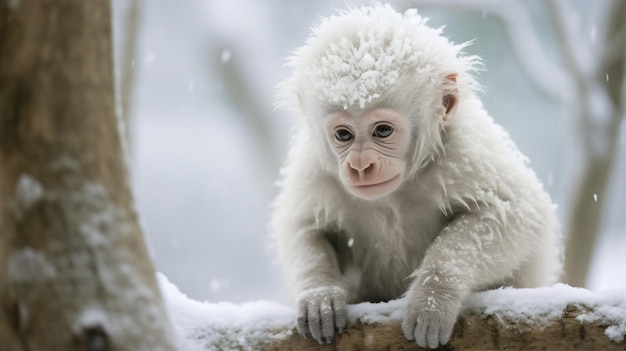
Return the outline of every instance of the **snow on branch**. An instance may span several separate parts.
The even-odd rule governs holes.
[[[526,350],[553,349],[563,350],[576,348],[582,349],[623,350],[626,346],[626,289],[597,293],[560,284],[551,287],[534,289],[501,289],[472,294],[465,303],[449,345],[454,349],[473,350],[522,349]],[[385,303],[365,303],[349,306],[349,324],[347,329],[330,344],[320,346],[315,340],[302,338],[295,329],[295,311],[291,308],[273,302],[261,301],[246,303],[240,305],[229,303],[206,303],[190,300],[160,274],[159,279],[183,351],[234,350],[342,350],[419,349],[416,344],[405,339],[399,326],[404,315],[404,300],[396,300]]]
[[[553,61],[546,53],[538,36],[535,32],[525,4],[514,0],[509,1],[495,0],[412,0],[409,5],[419,7],[444,7],[476,12],[492,16],[500,21],[509,35],[511,43],[520,62],[534,83],[547,94],[562,101],[571,97],[573,93],[571,76],[565,69]]]

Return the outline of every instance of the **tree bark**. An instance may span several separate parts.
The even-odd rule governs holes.
[[[500,350],[557,350],[561,351],[572,350],[626,350],[626,341],[615,342],[609,339],[604,333],[607,326],[600,322],[582,323],[575,318],[582,313],[579,307],[567,306],[561,318],[547,325],[508,325],[506,320],[500,321],[492,315],[465,314],[457,321],[451,340],[439,350],[475,350],[479,351]],[[423,350],[412,341],[408,341],[401,332],[400,322],[387,324],[365,323],[359,321],[348,328],[330,344],[321,345],[311,338],[304,339],[294,330],[290,332],[290,337],[284,339],[271,341],[266,340],[257,345],[249,345],[250,349],[286,351],[327,350]],[[274,331],[270,334],[279,335],[282,331]]]
[[[128,148],[132,150],[132,135],[133,125],[132,120],[134,89],[135,89],[136,67],[137,44],[143,4],[143,0],[131,0],[126,9],[124,32],[123,36],[122,54],[119,59],[120,72],[120,96],[122,115],[124,123],[123,136],[125,142]]]
[[[115,110],[111,39],[110,1],[63,0],[10,0],[0,2],[0,347],[2,351],[73,350],[175,350],[175,342],[135,212]]]

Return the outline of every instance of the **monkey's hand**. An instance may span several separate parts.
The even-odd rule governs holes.
[[[415,340],[420,347],[429,348],[433,349],[446,344],[450,338],[458,315],[461,307],[461,301],[460,294],[447,288],[437,284],[422,284],[414,284],[409,290],[407,296],[407,312],[403,322],[402,327],[405,337],[410,340]]]
[[[297,320],[297,327],[299,332],[306,338],[309,334],[321,344],[324,342],[330,343],[333,337],[335,326],[341,334],[347,323],[346,313],[347,295],[344,289],[336,286],[329,286],[310,289],[303,291],[297,298],[298,311]]]

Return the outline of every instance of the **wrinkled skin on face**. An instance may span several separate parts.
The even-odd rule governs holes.
[[[366,111],[359,115],[354,115],[347,112],[339,112],[331,113],[327,118],[325,127],[328,141],[338,160],[339,166],[339,177],[348,192],[362,199],[371,200],[383,197],[391,193],[399,187],[406,173],[406,157],[410,136],[408,132],[407,119],[403,114],[392,109],[378,108],[370,111]]]

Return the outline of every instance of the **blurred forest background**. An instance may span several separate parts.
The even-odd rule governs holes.
[[[281,164],[285,156],[294,116],[271,108],[276,85],[291,74],[284,57],[303,43],[318,20],[348,6],[343,1],[219,0],[113,0],[116,61],[122,108],[127,118],[131,165],[140,216],[156,266],[189,297],[200,300],[238,302],[262,299],[287,301],[267,238],[267,224]],[[456,43],[474,40],[466,52],[483,57],[487,69],[478,79],[484,86],[483,102],[494,119],[505,127],[522,150],[558,206],[564,235],[578,235],[572,261],[580,273],[577,284],[596,290],[626,287],[626,184],[626,128],[624,120],[624,64],[626,48],[626,9],[616,17],[615,10],[626,2],[598,1],[442,1],[390,1],[399,12],[415,5],[434,27],[445,26],[444,34]],[[364,1],[350,1],[354,5],[371,4]]]

